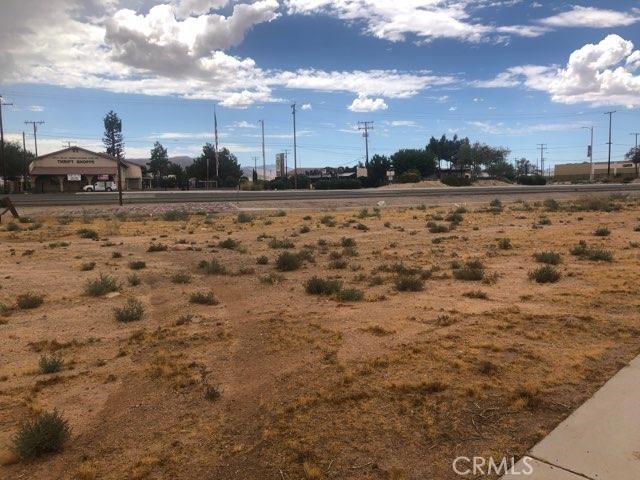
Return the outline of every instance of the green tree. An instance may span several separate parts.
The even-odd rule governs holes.
[[[525,158],[521,158],[516,161],[516,166],[515,168],[517,176],[525,176],[530,174],[534,172],[534,167],[531,162]]]
[[[26,151],[26,155],[20,143],[16,142],[4,142],[4,157],[6,168],[6,175],[8,180],[17,180],[23,176],[27,171],[29,163],[34,159],[34,155],[30,152]]]
[[[215,175],[215,150],[212,144],[208,143],[203,146],[203,152],[191,165],[186,168],[187,177],[205,180],[207,175],[207,163],[209,163],[209,178],[218,180],[218,185],[229,187],[237,186],[243,175],[243,173],[236,156],[231,153],[226,147],[218,151],[218,161],[219,165],[218,178]]]
[[[392,155],[390,159],[393,165],[395,171],[395,175],[398,176],[409,170],[417,170],[423,178],[424,178],[435,173],[436,167],[435,155],[428,149],[402,149]]]
[[[121,120],[115,112],[111,111],[104,117],[103,121],[105,130],[103,137],[103,143],[106,149],[106,153],[114,157],[120,158],[124,158],[124,142],[122,134],[122,124]]]
[[[391,162],[387,156],[376,154],[370,159],[367,169],[367,186],[374,187],[378,187],[387,183],[387,173],[391,168]]]
[[[163,145],[156,141],[150,152],[150,160],[147,164],[149,168],[149,172],[155,177],[161,176],[165,176],[168,174],[170,167],[170,163],[167,150]]]
[[[636,175],[638,176],[640,160],[640,147],[634,147],[630,149],[630,150],[625,156],[626,159],[634,163],[636,168]]]

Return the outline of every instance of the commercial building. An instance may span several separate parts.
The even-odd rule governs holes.
[[[608,176],[608,162],[593,162],[593,176],[590,162],[584,162],[580,163],[560,164],[554,166],[554,181],[588,181],[592,176],[594,180],[602,179]],[[610,175],[613,177],[619,177],[636,178],[636,165],[631,162],[615,162],[611,161]]]
[[[94,152],[80,147],[73,146],[65,149],[40,156],[29,165],[29,173],[31,181],[31,191],[35,193],[74,192],[81,191],[83,186],[100,181],[117,181],[117,159],[107,154]],[[122,190],[138,190],[142,188],[142,166],[122,160]]]
[[[286,163],[286,154],[284,153],[280,153],[276,154],[276,176],[278,177],[282,177],[286,176],[287,172]]]

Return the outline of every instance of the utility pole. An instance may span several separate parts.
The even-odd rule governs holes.
[[[256,156],[252,156],[252,157],[254,161],[254,170],[257,180],[257,163],[258,157]],[[253,174],[252,176],[252,181],[253,179]]]
[[[612,136],[612,115],[617,112],[615,111],[609,111],[611,112],[606,112],[603,114],[608,115],[609,115],[609,131],[608,152],[608,165],[607,174],[608,178],[610,176],[611,164],[611,158]]]
[[[2,168],[1,171],[3,182],[3,189],[5,194],[8,194],[8,184],[6,176],[6,167],[4,151],[4,136],[2,116],[2,106],[10,106],[14,103],[4,103],[1,94],[0,96],[0,163]]]
[[[542,174],[543,176],[544,174],[544,151],[548,149],[546,144],[538,144],[537,147],[540,151],[540,170]]]
[[[25,192],[28,188],[27,189],[28,182],[27,184],[28,170],[27,158],[26,149],[26,138],[24,130],[22,133],[23,154],[24,174],[23,173],[24,178],[24,188]]]
[[[262,137],[262,150],[263,172],[263,181],[267,182],[266,181],[266,164],[265,145],[265,141],[264,124],[264,120],[260,120],[261,125]]]
[[[293,120],[293,124],[294,146],[294,187],[297,191],[298,186],[297,169],[297,148],[296,125],[296,103],[294,102],[291,106],[292,110]]]
[[[639,156],[638,147],[638,136],[640,136],[640,132],[634,132],[630,134],[633,135],[635,135],[635,143],[634,158],[637,158],[638,154]],[[639,163],[635,162],[636,170],[636,176],[638,176],[638,164]]]
[[[214,103],[214,130],[215,134],[214,141],[215,139],[214,152],[215,163],[216,181],[216,187],[218,186],[219,176],[219,167],[218,144],[218,130],[217,117],[216,106]]]
[[[288,157],[289,151],[290,150],[286,149],[284,151],[284,177],[287,178],[288,178]]]
[[[43,121],[26,121],[23,123],[27,124],[31,124],[33,126],[33,130],[35,146],[35,158],[39,157],[38,156],[37,139],[37,126],[46,123]]]
[[[589,127],[583,126],[582,129],[585,129],[590,130],[590,144],[588,150],[588,156],[590,159],[590,182],[593,182],[594,178],[593,161],[593,145],[594,131],[594,127],[592,126]]]
[[[363,136],[365,139],[365,167],[369,168],[368,167],[369,163],[369,150],[368,146],[369,130],[373,130],[373,121],[367,121],[363,122],[358,122],[358,130],[364,131]]]

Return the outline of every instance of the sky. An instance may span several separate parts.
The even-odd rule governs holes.
[[[620,161],[636,141],[632,133],[640,130],[640,1],[420,0],[55,0],[2,0],[0,7],[0,94],[8,105],[2,108],[6,138],[20,141],[25,130],[28,149],[33,150],[33,130],[25,121],[45,121],[38,131],[39,154],[61,149],[68,143],[100,151],[104,114],[113,109],[122,118],[127,158],[145,158],[154,142],[159,140],[173,156],[198,156],[204,143],[213,141],[214,105],[217,112],[220,146],[229,148],[245,166],[262,162],[260,120],[264,120],[267,164],[274,163],[275,154],[288,150],[291,165],[293,148],[292,103],[296,104],[298,163],[300,167],[351,166],[365,159],[364,141],[357,122],[374,122],[369,138],[370,154],[390,154],[401,148],[423,148],[431,136],[457,135],[511,150],[510,159],[525,157],[533,162],[540,156],[538,144],[546,144],[545,164],[587,161],[588,127],[594,126],[594,161],[607,160],[609,117],[604,112],[613,111],[612,159]]]

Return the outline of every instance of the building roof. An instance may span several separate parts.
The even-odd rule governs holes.
[[[96,152],[80,147],[76,146],[72,146],[63,149],[38,156],[38,157],[32,161],[36,162],[45,158],[69,151],[80,151],[94,155],[116,162],[117,158],[102,152]],[[140,165],[121,159],[121,162],[127,169],[129,165],[141,166]]]
[[[49,175],[74,174],[97,175],[103,174],[112,175],[117,175],[117,158],[105,153],[91,151],[81,147],[74,146],[49,153],[38,157],[31,162],[30,167],[30,175]],[[45,159],[69,152],[78,152],[78,151],[110,161],[113,164],[106,166],[89,166],[91,165],[75,166],[67,165],[58,167],[41,165],[41,161]],[[132,166],[140,167],[140,165],[122,160],[121,161],[122,166],[127,169]]]

